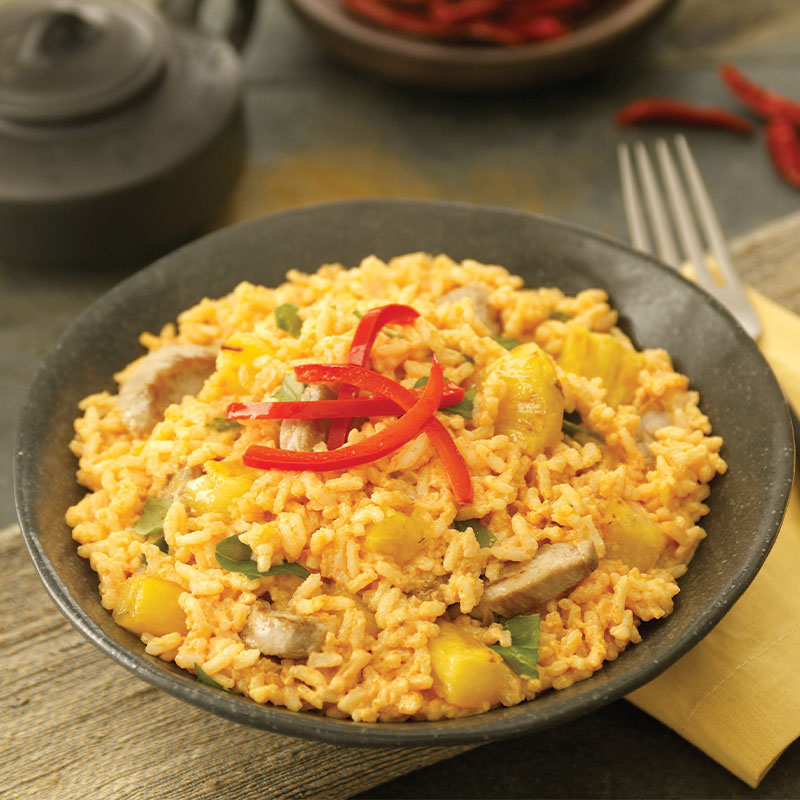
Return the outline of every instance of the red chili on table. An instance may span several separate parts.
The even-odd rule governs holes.
[[[757,115],[767,119],[777,115],[788,118],[796,125],[800,125],[800,102],[765,88],[753,82],[732,64],[726,63],[721,66],[720,73],[723,80],[728,87],[744,105]]]
[[[346,399],[311,401],[291,401],[235,402],[228,405],[226,419],[237,420],[280,419],[348,419],[362,417],[395,416],[403,414],[403,408],[392,401],[382,397],[371,396]],[[466,390],[446,380],[439,407],[443,409],[458,404],[464,399]],[[411,390],[418,397],[422,390]]]
[[[765,135],[772,160],[780,175],[789,183],[796,188],[800,189],[800,136],[798,136],[798,130],[792,119],[784,115],[775,115],[769,121],[765,130]]]
[[[302,365],[295,368],[295,375],[301,381],[314,383],[337,382],[352,382],[360,388],[382,394],[404,408],[411,408],[417,397],[412,391],[393,381],[369,370],[348,365]],[[468,503],[472,501],[473,493],[471,478],[465,462],[449,432],[439,420],[432,415],[422,428],[436,448],[446,470],[456,499],[461,503]],[[375,375],[383,381],[388,381],[389,387],[382,383],[382,389],[369,384],[367,378],[359,377],[360,383],[355,384],[353,373],[347,370],[358,370],[358,375],[367,374]],[[339,450],[346,450],[351,445],[346,445]],[[391,389],[391,394],[384,393],[387,389]],[[435,355],[434,363],[438,365]],[[334,455],[338,450],[328,454]],[[433,379],[433,369],[430,378]]]
[[[748,119],[724,109],[711,106],[696,106],[676,99],[663,97],[647,97],[635,100],[624,106],[616,115],[617,125],[624,126],[659,123],[664,124],[685,124],[704,127],[724,128],[741,134],[750,135],[754,128]]]
[[[411,306],[400,304],[389,304],[368,311],[360,320],[349,349],[347,363],[362,367],[366,365],[376,338],[383,327],[391,323],[409,324],[420,315]],[[335,419],[331,424],[327,444],[329,450],[338,449],[346,441],[351,419]],[[358,390],[352,386],[342,386],[338,394],[338,400],[347,400],[357,396]]]

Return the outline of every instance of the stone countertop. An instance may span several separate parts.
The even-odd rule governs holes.
[[[626,235],[614,148],[621,135],[612,122],[614,111],[631,98],[658,94],[738,108],[717,77],[719,61],[730,60],[774,89],[798,95],[800,71],[800,2],[787,0],[730,3],[725,0],[683,0],[625,62],[590,77],[555,87],[484,96],[451,96],[386,85],[328,58],[280,3],[263,3],[245,54],[247,123],[250,167],[223,222],[294,205],[359,196],[407,196],[486,203],[526,209],[575,222],[624,239]],[[368,791],[363,797],[797,797],[800,785],[800,743],[791,746],[757,790],[752,790],[666,728],[623,700],[555,730],[505,743],[491,744]],[[106,270],[82,273],[24,269],[0,263],[0,373],[3,377],[0,446],[7,455],[0,467],[0,527],[14,521],[10,456],[17,411],[39,362],[69,322],[89,304],[131,271],[110,264]],[[689,136],[727,233],[735,235],[799,208],[800,195],[776,177],[759,135],[747,140],[725,132],[695,131]],[[799,270],[750,263],[744,276],[774,299],[800,312]],[[653,141],[661,130],[641,129],[621,136]]]

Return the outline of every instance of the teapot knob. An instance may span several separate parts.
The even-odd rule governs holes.
[[[87,47],[102,34],[98,24],[84,16],[77,7],[64,9],[49,8],[34,15],[27,23],[19,38],[15,54],[16,59],[19,64],[26,67],[42,67],[53,63]]]
[[[253,23],[258,0],[159,0],[159,5],[164,15],[177,24],[198,29],[204,33],[228,39],[237,49],[241,49],[244,45]]]

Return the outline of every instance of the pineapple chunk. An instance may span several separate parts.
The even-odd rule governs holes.
[[[394,512],[380,521],[370,524],[366,529],[364,541],[364,546],[368,551],[390,556],[399,564],[407,563],[419,553],[423,537],[423,528],[417,520],[400,512]]]
[[[194,514],[202,514],[212,512],[226,513],[231,505],[243,494],[249,490],[259,471],[245,466],[238,460],[230,461],[209,461],[204,466],[205,474],[188,482],[181,493],[180,498]]]
[[[220,367],[252,367],[255,359],[260,356],[267,354],[269,351],[264,340],[252,333],[242,332],[235,332],[223,342],[220,352],[222,361]]]
[[[603,536],[606,546],[606,558],[619,560],[631,567],[636,567],[642,572],[647,572],[654,568],[667,542],[667,538],[639,504],[616,498],[606,504]]]
[[[497,432],[508,436],[532,455],[560,441],[565,399],[558,384],[556,371],[550,357],[534,343],[525,343],[515,348],[492,365],[492,373],[500,376],[506,386],[506,391],[500,403],[496,421]]]
[[[447,702],[464,708],[481,708],[499,703],[502,697],[504,682],[508,669],[500,655],[451,622],[443,620],[438,623],[440,631],[438,636],[430,642],[430,646],[434,692]]]
[[[136,634],[148,633],[158,636],[176,632],[186,635],[187,631],[185,614],[178,601],[183,589],[174,583],[140,573],[129,577],[123,584],[112,615],[117,624]]]
[[[574,373],[589,378],[600,377],[605,388],[607,404],[615,408],[620,404],[632,402],[635,391],[638,385],[638,377],[642,364],[642,355],[630,349],[607,333],[599,333],[576,327],[571,327],[558,362],[565,371]]]

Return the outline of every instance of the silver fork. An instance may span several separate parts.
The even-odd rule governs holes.
[[[751,337],[757,339],[762,329],[761,323],[746,294],[733,266],[726,240],[695,160],[684,136],[675,136],[675,148],[694,203],[689,202],[674,159],[665,140],[658,139],[655,150],[673,219],[686,259],[693,265],[698,283],[727,307]],[[634,156],[644,194],[645,203],[655,239],[657,252],[662,261],[679,270],[682,265],[662,193],[646,148],[642,142],[635,142]],[[634,248],[653,254],[642,202],[629,149],[626,144],[620,143],[618,153],[623,198],[631,241]],[[796,456],[800,459],[800,424],[796,411],[789,405],[793,425]],[[719,267],[718,276],[712,274],[705,257],[707,251],[711,253]],[[703,244],[699,235],[694,212],[704,232],[707,248]]]
[[[660,186],[645,145],[637,141],[633,148],[645,202],[642,202],[629,149],[625,143],[619,144],[618,154],[623,197],[631,240],[634,247],[648,253],[653,252],[643,209],[646,206],[655,240],[657,252],[661,260],[679,270],[683,260],[689,261],[693,265],[699,285],[719,300],[735,316],[751,337],[757,338],[761,332],[761,323],[746,294],[733,266],[725,238],[697,165],[684,136],[675,136],[675,148],[684,176],[682,180],[667,142],[661,139],[656,142],[655,151],[677,234],[682,246],[684,258],[680,258]],[[720,283],[709,269],[705,255],[709,251],[719,266]],[[705,237],[704,246],[695,220],[699,221]],[[683,183],[688,183],[692,204],[688,199]]]

